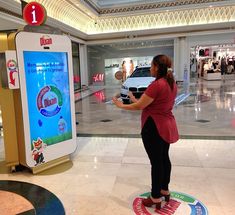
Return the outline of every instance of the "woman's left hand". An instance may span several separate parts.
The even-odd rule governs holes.
[[[120,101],[115,97],[113,97],[112,100],[115,105],[120,108],[122,108],[123,104],[121,101]]]

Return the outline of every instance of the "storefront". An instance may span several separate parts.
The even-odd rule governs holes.
[[[235,78],[235,70],[234,72],[235,64],[235,53],[234,34],[220,34],[218,35],[210,35],[198,37],[191,38],[190,53],[190,76],[192,81],[198,78],[202,78],[206,80],[220,80],[224,77],[220,75],[225,75],[231,78]]]
[[[191,76],[193,77],[197,77],[201,78],[201,77],[207,80],[220,80],[222,74],[230,75],[234,73],[235,59],[235,44],[219,44],[221,45],[205,46],[199,46],[191,48],[191,53],[190,66]]]
[[[143,57],[131,57],[121,58],[105,59],[105,77],[106,83],[111,84],[116,84],[120,82],[116,79],[114,79],[115,74],[117,71],[121,71],[123,74],[122,81],[124,81],[132,74],[136,67],[149,65],[151,64],[152,56],[147,56]]]
[[[174,49],[174,40],[168,40],[166,41],[147,41],[129,42],[125,42],[113,44],[92,45],[88,45],[88,67],[89,85],[105,85],[109,86],[118,85],[124,80],[130,76],[136,67],[139,66],[151,65],[152,58],[156,55],[160,54],[164,54],[170,56],[173,61]],[[120,71],[124,74],[122,80],[117,80],[115,77],[115,73]]]

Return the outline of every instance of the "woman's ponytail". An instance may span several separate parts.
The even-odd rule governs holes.
[[[161,78],[165,78],[167,81],[171,89],[173,90],[174,86],[174,82],[175,82],[173,74],[171,67],[171,62],[170,58],[165,55],[158,55],[153,58],[153,64],[158,67],[158,70],[157,79]]]
[[[175,82],[172,70],[170,69],[168,69],[166,77],[166,79],[171,89],[173,90],[174,86],[174,82]]]

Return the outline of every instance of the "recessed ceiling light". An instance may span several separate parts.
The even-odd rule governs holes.
[[[208,7],[212,8],[214,6],[211,5]]]

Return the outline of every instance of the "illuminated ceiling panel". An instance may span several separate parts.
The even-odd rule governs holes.
[[[89,11],[87,9],[87,12],[81,9],[79,4],[74,4],[69,0],[42,0],[38,0],[36,1],[40,3],[46,8],[47,12],[47,15],[61,22],[70,26],[83,32],[86,32],[86,27],[89,22],[93,21],[93,17],[89,15]],[[26,0],[26,2],[31,2],[36,0]]]
[[[101,17],[93,23],[90,23],[90,26],[88,26],[87,31],[88,34],[94,34],[107,33],[120,32],[133,31],[153,29],[159,29],[173,27],[197,25],[215,24],[218,23],[235,22],[235,6],[230,7],[213,7],[203,8],[187,10],[166,11],[157,13],[141,15],[133,16],[111,17]]]

